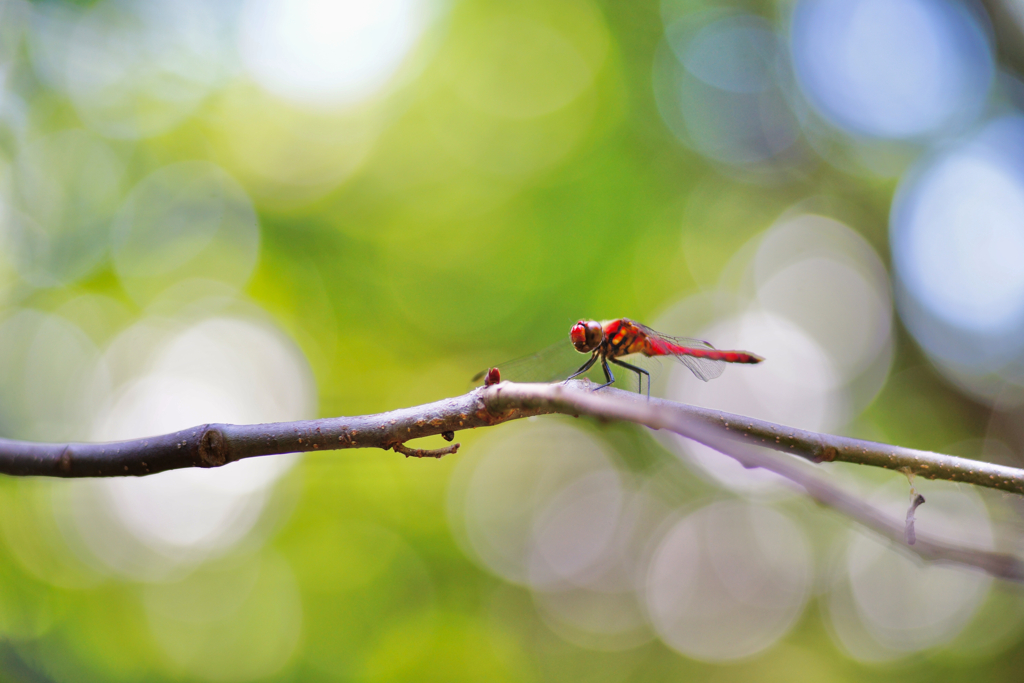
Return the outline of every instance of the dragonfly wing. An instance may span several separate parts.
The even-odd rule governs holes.
[[[725,362],[684,355],[676,355],[675,358],[692,372],[696,376],[703,381],[707,382],[718,377],[724,372],[725,366]]]
[[[638,327],[649,337],[666,341],[673,345],[703,348],[714,349],[710,342],[703,340],[693,338],[673,336],[661,333],[647,326],[631,321]]]
[[[590,355],[578,353],[568,340],[564,340],[538,352],[495,365],[500,371],[502,381],[545,383],[564,380],[588,361]],[[478,382],[485,376],[486,370],[474,376],[473,382]]]
[[[706,341],[692,338],[669,336],[645,327],[644,330],[652,340],[655,348],[662,347],[668,352],[664,355],[671,355],[690,370],[696,377],[706,382],[721,376],[726,366],[724,361],[671,352],[671,348],[689,348],[713,350],[716,348]]]

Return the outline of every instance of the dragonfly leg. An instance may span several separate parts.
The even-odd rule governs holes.
[[[646,375],[648,384],[647,397],[650,398],[651,379],[650,374],[647,370],[613,358],[610,362],[633,371],[637,373],[638,381],[638,392],[643,394],[643,376]]]
[[[604,388],[611,385],[615,382],[615,378],[610,369],[608,365],[607,359],[602,357],[602,368],[608,381],[606,383],[595,388],[594,391]]]
[[[587,362],[583,364],[580,368],[566,379],[565,383],[588,371],[595,363],[599,355],[595,352]]]

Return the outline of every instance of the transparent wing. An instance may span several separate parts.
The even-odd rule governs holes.
[[[566,339],[535,353],[497,364],[503,381],[544,383],[564,380],[576,371],[589,359],[590,355],[577,352],[570,342]],[[479,383],[486,373],[486,369],[473,377],[473,383]],[[600,367],[598,363],[596,368],[592,368],[591,372]]]
[[[685,366],[697,377],[703,381],[707,382],[718,377],[723,373],[726,366],[725,362],[683,355],[675,355],[674,357]]]
[[[643,325],[637,324],[657,345],[657,340],[667,344],[665,355],[673,357],[691,371],[696,377],[706,382],[721,376],[728,364],[724,361],[705,358],[671,352],[667,347],[707,349],[712,350],[716,348],[707,341],[692,338],[671,336],[663,334]]]
[[[645,325],[631,321],[646,334],[651,337],[663,340],[678,346],[712,349],[716,348],[710,342],[694,338],[672,336],[664,334]]]

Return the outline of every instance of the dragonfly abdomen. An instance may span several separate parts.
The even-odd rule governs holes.
[[[687,356],[731,363],[740,363],[755,364],[764,361],[761,357],[747,352],[739,351],[711,349],[666,345],[665,349],[649,355],[664,355]]]
[[[712,360],[720,360],[732,363],[740,363],[755,364],[759,363],[764,359],[759,356],[745,352],[695,349],[699,353],[700,357],[705,357]]]

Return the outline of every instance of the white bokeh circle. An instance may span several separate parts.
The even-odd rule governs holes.
[[[621,495],[615,465],[605,446],[582,430],[559,424],[530,424],[480,446],[475,457],[463,459],[453,479],[449,500],[450,524],[469,555],[491,571],[509,581],[529,586],[548,587],[586,570],[612,539]],[[574,557],[557,547],[559,541],[576,531],[580,534],[572,543],[582,558]],[[608,486],[615,492],[610,504],[593,495],[593,488],[607,492]],[[586,511],[598,510],[604,522],[590,527]]]
[[[106,255],[110,245],[109,226],[121,200],[125,163],[102,138],[85,130],[68,129],[38,138],[21,148],[14,166],[3,218],[6,247],[22,277],[34,286],[51,286],[69,283],[90,273]]]
[[[843,563],[835,568],[836,577],[827,602],[833,635],[852,656],[865,661],[879,661],[897,658],[948,642],[964,629],[987,595],[992,579],[980,572],[949,565],[926,564],[860,529],[852,529],[842,541],[847,545]],[[918,484],[919,491],[925,495],[926,503],[916,510],[915,531],[918,537],[927,537],[955,545],[991,551],[993,544],[993,530],[984,503],[974,491],[944,482],[924,482]],[[899,479],[882,488],[870,500],[893,518],[904,519],[909,504],[906,481]]]
[[[1019,156],[1024,147],[1024,117],[1008,117],[992,123],[975,136],[933,158],[927,159],[902,182],[891,212],[891,241],[895,271],[907,293],[931,316],[952,327],[994,337],[1023,324],[1024,315],[1024,241],[1024,167]]]
[[[0,323],[0,423],[6,436],[10,437],[51,442],[82,440],[88,438],[89,426],[108,397],[111,388],[106,366],[96,346],[82,330],[64,317],[30,309],[14,309]]]
[[[671,361],[665,397],[672,400],[743,415],[814,431],[829,431],[846,422],[848,406],[842,380],[831,358],[811,336],[797,325],[782,317],[754,309],[740,318],[722,321],[700,332],[701,338],[713,340],[718,348],[749,350],[767,359],[758,365],[740,365],[728,368],[721,377],[707,383],[702,382],[681,365]],[[692,462],[719,483],[736,491],[771,495],[794,490],[791,484],[779,476],[761,469],[747,469],[732,458],[688,439],[673,437],[671,442]]]
[[[239,184],[218,166],[205,161],[187,161],[165,166],[150,174],[135,186],[122,205],[115,220],[113,243],[114,267],[124,287],[138,299],[147,300],[170,286],[190,278],[202,278],[241,288],[248,280],[256,264],[260,240],[258,217],[249,197]]]
[[[341,106],[355,104],[379,92],[401,66],[427,26],[430,10],[428,0],[379,0],[373,3],[354,0],[248,0],[243,11],[239,33],[239,47],[245,67],[258,84],[282,98],[301,104],[319,106]]]
[[[690,513],[667,531],[652,558],[647,579],[647,605],[654,628],[668,646],[696,660],[723,662],[749,657],[767,648],[788,632],[802,612],[813,578],[813,563],[806,536],[798,524],[774,508],[732,501],[715,503]]]
[[[995,73],[991,48],[986,31],[964,4],[943,0],[804,0],[794,6],[790,33],[794,70],[806,96],[830,122],[854,133],[883,138],[909,138],[938,134],[969,122],[981,112]]]
[[[673,22],[666,27],[664,42],[655,57],[653,75],[655,98],[662,118],[678,140],[703,156],[731,167],[756,170],[759,166],[776,169],[762,178],[777,177],[779,163],[799,159],[800,113],[794,109],[788,65],[782,39],[772,24],[760,16],[715,8]]]
[[[106,0],[89,8],[78,18],[74,29],[67,33],[66,55],[65,81],[73,106],[88,126],[108,137],[127,139],[145,138],[168,131],[196,109],[224,76],[226,54],[216,15],[207,4],[196,0],[150,0],[138,2],[115,0]],[[56,32],[58,41],[62,32],[54,23],[71,18],[60,12],[48,12],[41,28]]]
[[[761,238],[751,266],[759,304],[766,310],[794,322],[809,334],[827,353],[843,382],[851,382],[870,368],[891,343],[893,308],[888,274],[879,256],[864,238],[842,222],[824,215],[798,213],[785,216],[771,227]]]
[[[116,440],[170,432],[203,423],[220,422],[240,424],[307,419],[315,415],[315,387],[310,369],[298,349],[279,331],[259,320],[219,315],[184,326],[143,330],[129,329],[112,344],[106,356],[120,382],[113,399],[95,424],[94,440]],[[157,579],[230,548],[250,531],[264,507],[269,486],[296,462],[294,455],[247,459],[221,468],[178,470],[140,478],[112,479],[85,483],[74,499],[74,527],[93,553],[111,569],[136,579]],[[147,339],[149,348],[136,348]]]

